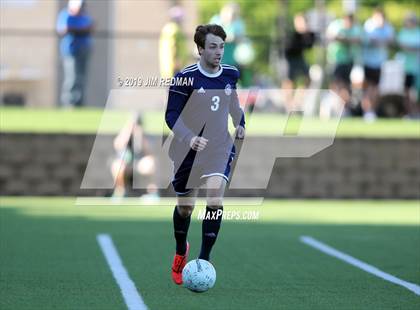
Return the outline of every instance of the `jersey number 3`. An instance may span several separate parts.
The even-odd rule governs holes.
[[[217,111],[219,108],[220,97],[218,96],[214,96],[212,97],[212,101],[211,110],[213,111]]]

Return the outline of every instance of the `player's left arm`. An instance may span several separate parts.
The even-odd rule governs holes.
[[[229,112],[232,118],[234,126],[236,129],[235,133],[235,137],[239,139],[243,139],[245,135],[245,116],[244,112],[240,106],[238,95],[236,89],[236,87],[237,77],[233,86],[229,109]],[[238,73],[238,78],[239,76],[239,71]]]

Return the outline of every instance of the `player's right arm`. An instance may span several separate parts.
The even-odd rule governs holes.
[[[181,114],[190,97],[193,90],[191,86],[176,86],[176,85],[169,88],[168,102],[165,114],[165,119],[167,126],[171,129],[174,134],[175,138],[180,142],[186,143],[191,147],[195,146],[193,139],[198,137],[186,126],[182,119]],[[175,78],[186,77],[180,72],[175,75]]]

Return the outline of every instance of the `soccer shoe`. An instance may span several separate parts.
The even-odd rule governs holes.
[[[180,285],[183,283],[182,278],[182,271],[185,266],[187,262],[189,253],[189,249],[190,247],[188,242],[187,241],[186,253],[183,255],[175,254],[172,266],[172,278],[174,282],[178,285]]]

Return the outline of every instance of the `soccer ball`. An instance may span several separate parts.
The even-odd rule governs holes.
[[[216,279],[216,273],[215,269],[211,263],[205,260],[200,259],[196,259],[187,263],[182,272],[183,285],[190,290],[196,292],[204,292],[213,287],[215,283]]]

